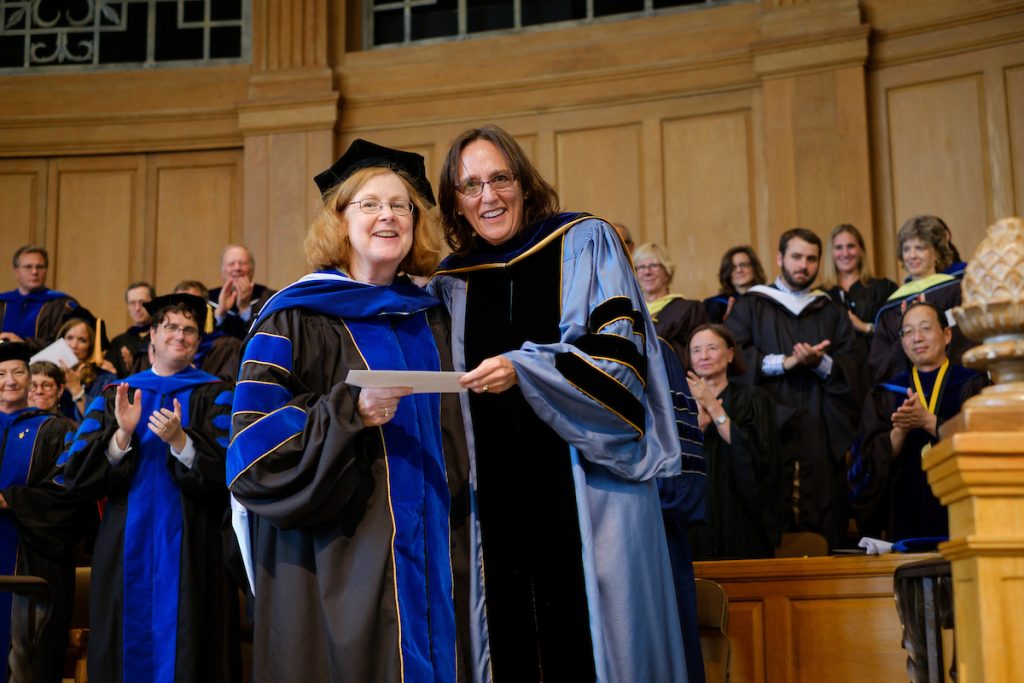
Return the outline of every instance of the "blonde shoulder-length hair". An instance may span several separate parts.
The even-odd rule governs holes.
[[[322,208],[319,215],[315,218],[304,240],[304,250],[308,267],[313,270],[336,268],[348,272],[351,258],[351,247],[348,237],[348,226],[344,214],[345,208],[367,181],[374,177],[392,172],[400,178],[408,191],[410,200],[414,205],[413,242],[410,251],[400,263],[397,270],[408,275],[425,276],[431,275],[439,261],[440,253],[436,219],[431,210],[404,173],[385,167],[371,167],[356,171],[351,176],[324,195]]]

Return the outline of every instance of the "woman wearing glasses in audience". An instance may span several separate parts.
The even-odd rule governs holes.
[[[633,255],[634,268],[649,312],[659,336],[669,343],[685,368],[689,368],[689,357],[686,346],[690,336],[697,327],[708,322],[707,314],[700,302],[686,299],[681,294],[671,294],[668,290],[676,270],[666,251],[659,244],[647,243],[637,247]]]
[[[932,303],[945,315],[961,303],[960,281],[964,272],[953,275],[942,272],[953,263],[955,258],[949,239],[951,232],[944,222],[936,216],[922,215],[907,220],[901,227],[897,235],[897,250],[901,263],[908,273],[907,281],[891,294],[877,314],[868,357],[873,381],[883,382],[902,372],[909,370],[907,357],[901,348],[899,336],[901,316],[909,301],[918,300]],[[965,337],[958,327],[953,327],[949,355],[952,362],[959,363],[962,353],[977,344]]]
[[[762,265],[752,247],[744,245],[732,247],[723,255],[720,265],[719,274],[720,290],[718,294],[703,301],[710,323],[721,324],[727,318],[735,299],[757,284],[765,284],[766,278]]]
[[[855,477],[854,502],[861,534],[877,536],[883,533],[890,540],[918,537],[948,537],[948,519],[945,509],[933,494],[921,465],[921,455],[938,441],[938,429],[945,421],[959,413],[964,402],[988,384],[985,376],[956,364],[946,353],[953,335],[944,313],[931,303],[910,301],[901,316],[899,335],[901,351],[909,361],[910,369],[873,388],[866,400],[860,430],[859,451],[855,453],[855,469],[867,468]]]
[[[640,289],[616,232],[608,223],[583,213],[559,213],[557,192],[540,176],[516,141],[505,131],[490,124],[457,136],[443,163],[438,194],[445,236],[454,253],[442,263],[432,284],[450,309],[456,369],[469,371],[459,380],[470,392],[462,397],[472,451],[474,510],[474,597],[475,632],[473,657],[477,680],[538,681],[685,681],[687,675],[655,476],[680,473],[680,449],[660,347]]]
[[[840,224],[831,231],[832,254],[830,259],[825,259],[822,288],[827,290],[833,300],[846,308],[851,323],[863,344],[864,352],[868,351],[870,336],[874,329],[874,320],[878,311],[897,288],[897,284],[886,278],[873,278],[867,258],[865,242],[859,230],[851,224]]]
[[[434,201],[421,156],[356,140],[336,163],[315,178],[324,203],[305,240],[306,258],[314,271],[266,301],[246,339],[234,403],[227,476],[233,499],[233,521],[255,595],[254,674],[255,681],[467,681],[468,641],[455,642],[466,633],[468,621],[466,513],[468,499],[464,489],[468,465],[457,394],[413,394],[409,388],[362,388],[346,383],[350,370],[451,371],[447,317],[439,301],[409,282],[407,275],[429,275],[437,261],[437,242],[428,212]]]
[[[59,403],[65,386],[65,379],[64,372],[55,364],[49,361],[38,361],[30,364],[31,383],[29,389],[28,400],[29,406],[57,414],[61,414]]]

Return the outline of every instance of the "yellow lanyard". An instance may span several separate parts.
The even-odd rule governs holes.
[[[921,403],[931,414],[935,414],[939,395],[943,379],[949,365],[948,357],[940,367],[939,371],[936,377],[930,400],[926,400],[920,380],[916,365],[912,371],[915,388],[919,399]]]

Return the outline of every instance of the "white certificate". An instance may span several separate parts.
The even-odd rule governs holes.
[[[71,368],[78,364],[78,360],[71,348],[63,338],[60,338],[31,357],[30,362],[34,362],[42,360],[51,362],[59,366],[62,360],[67,367]]]
[[[455,372],[438,372],[426,371],[350,370],[346,380],[349,385],[367,388],[388,388],[407,387],[412,388],[413,393],[450,393],[466,391],[457,381],[465,373]]]

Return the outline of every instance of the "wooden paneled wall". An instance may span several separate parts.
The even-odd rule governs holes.
[[[91,312],[107,320],[115,335],[129,323],[123,300],[124,289],[133,280],[150,280],[160,293],[167,293],[181,279],[199,279],[212,287],[220,284],[219,265],[221,248],[240,237],[241,151],[222,151],[129,155],[70,157],[47,160],[0,160],[0,212],[5,224],[3,247],[5,260],[21,244],[43,244],[50,254],[49,286],[74,294]]]
[[[104,289],[108,281],[64,269],[72,254],[119,254],[110,264],[118,282],[137,276],[153,277],[163,288],[178,278],[178,251],[188,242],[194,268],[216,268],[216,254],[227,239],[247,242],[258,260],[258,279],[279,287],[305,271],[300,241],[316,209],[317,195],[310,179],[356,136],[421,152],[435,180],[450,139],[466,128],[493,121],[519,138],[542,174],[558,188],[565,209],[586,210],[630,225],[637,241],[661,241],[677,263],[675,290],[694,298],[714,293],[719,255],[734,244],[752,243],[772,272],[777,235],[798,224],[824,235],[839,221],[861,226],[877,270],[897,278],[894,231],[914,213],[933,212],[946,218],[967,257],[992,219],[1024,210],[1024,3],[1019,0],[757,0],[639,19],[394,49],[364,50],[354,43],[358,6],[345,0],[253,0],[253,65],[192,69],[0,77],[0,196],[2,253],[27,241],[46,242],[58,260],[52,283],[85,288],[81,296],[109,315],[121,297]],[[194,273],[215,283],[215,271]],[[74,204],[96,190],[102,196]]]

